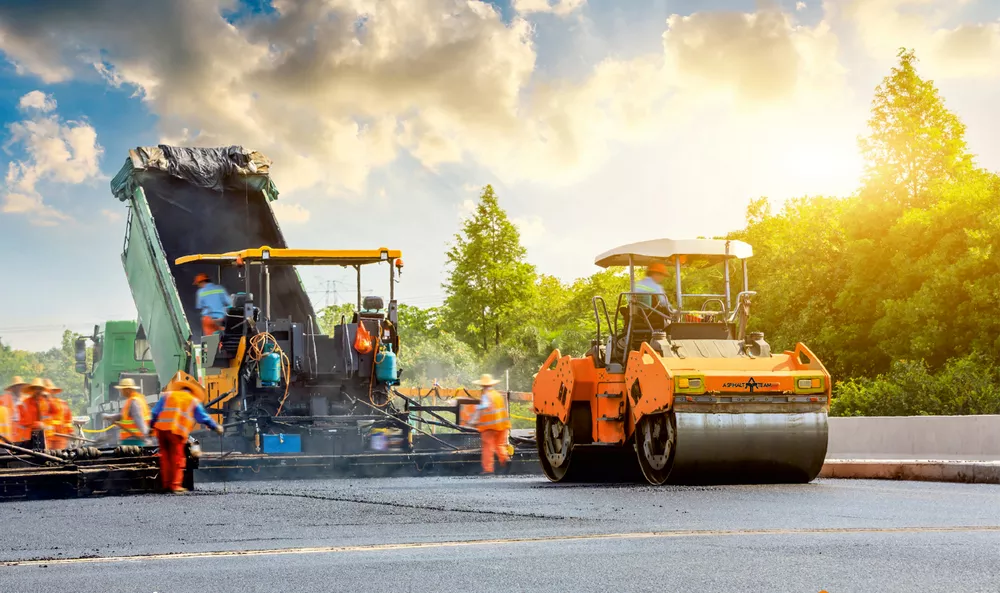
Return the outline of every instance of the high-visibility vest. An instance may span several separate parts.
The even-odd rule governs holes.
[[[125,402],[122,409],[121,417],[118,423],[120,427],[120,437],[122,440],[129,439],[140,439],[144,437],[140,431],[135,421],[130,414],[132,402],[136,402],[139,406],[143,418],[147,427],[150,420],[150,410],[144,398],[141,394],[132,394]]]
[[[186,439],[195,426],[194,411],[198,401],[194,395],[186,391],[172,391],[164,393],[166,399],[154,426],[156,430],[167,431]]]
[[[477,428],[479,432],[483,432],[487,430],[509,430],[511,426],[509,415],[504,396],[500,393],[494,390],[489,390],[482,393],[481,397],[486,399],[487,407],[480,408],[477,424]]]
[[[54,401],[35,394],[22,400],[19,408],[20,424],[28,433],[30,439],[30,432],[37,430],[44,430],[46,447],[51,448],[54,437],[54,422],[57,418],[58,409]]]
[[[47,422],[46,439],[48,448],[58,450],[65,449],[69,443],[69,438],[62,436],[58,436],[56,433],[68,435],[72,433],[72,414],[70,406],[65,400],[55,397],[50,397],[49,418]]]
[[[0,406],[4,406],[8,409],[11,428],[9,439],[13,442],[20,442],[28,440],[31,433],[22,427],[20,421],[20,411],[21,397],[15,398],[11,392],[6,392],[0,396]]]
[[[12,428],[13,430],[11,413],[8,407],[0,404],[0,437],[9,440],[13,440]]]

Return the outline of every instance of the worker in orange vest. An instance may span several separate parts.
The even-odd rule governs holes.
[[[219,434],[223,434],[223,428],[212,419],[199,401],[205,397],[205,390],[194,377],[182,371],[178,371],[167,385],[159,400],[151,412],[150,424],[155,431],[159,445],[160,471],[164,490],[175,493],[182,493],[187,491],[182,485],[183,475],[186,465],[185,446],[189,436],[196,423],[205,425]]]
[[[511,425],[505,397],[493,388],[499,381],[488,374],[484,374],[476,384],[482,387],[480,403],[477,407],[474,423],[481,436],[482,460],[482,469],[484,474],[492,474],[494,470],[494,455],[498,458],[502,466],[506,466],[509,461],[507,442]]]
[[[49,397],[49,392],[42,378],[35,378],[31,383],[22,389],[25,396],[19,406],[19,422],[23,429],[28,431],[32,449],[42,449],[51,448],[53,434],[53,422],[56,411]]]
[[[115,422],[120,427],[120,444],[143,446],[150,431],[150,419],[151,413],[148,405],[137,383],[131,377],[125,377],[114,388],[120,391],[124,400],[119,414],[103,414],[104,419]]]
[[[30,439],[30,434],[25,431],[21,426],[19,420],[19,412],[18,408],[22,398],[21,389],[28,385],[21,376],[14,376],[10,385],[6,386],[4,391],[0,397],[0,408],[5,408],[7,412],[6,416],[9,427],[5,438],[14,443],[22,442]]]
[[[10,409],[5,405],[0,405],[0,441],[5,442],[12,442],[13,431],[12,414]]]
[[[69,436],[73,434],[74,430],[72,422],[72,412],[68,402],[57,396],[64,391],[55,385],[51,380],[46,378],[43,383],[49,394],[49,401],[51,405],[51,442],[47,443],[47,448],[55,450],[62,450],[68,448],[72,442]]]

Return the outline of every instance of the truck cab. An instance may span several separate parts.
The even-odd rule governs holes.
[[[121,408],[121,393],[114,388],[124,377],[131,377],[141,386],[148,403],[157,401],[160,387],[148,343],[140,325],[134,320],[120,321],[108,321],[101,325],[95,325],[93,335],[78,338],[75,343],[76,371],[84,375],[85,392],[87,396],[87,412],[93,425],[98,428],[103,427],[102,413],[115,413]],[[92,348],[92,360],[88,363],[86,350],[89,341]]]

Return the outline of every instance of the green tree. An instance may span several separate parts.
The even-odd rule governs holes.
[[[354,315],[356,307],[353,303],[344,303],[337,305],[332,305],[325,307],[318,312],[317,318],[317,322],[322,332],[328,335],[333,335],[334,328],[341,323],[342,319],[349,323]]]
[[[521,244],[519,232],[500,205],[492,187],[488,184],[484,189],[475,212],[463,222],[462,232],[456,235],[453,245],[446,254],[450,271],[447,283],[443,285],[447,295],[445,303],[448,310],[448,327],[463,341],[484,352],[492,346],[499,346],[527,317],[535,280],[535,268],[525,261],[525,250]]]
[[[907,205],[923,201],[932,184],[944,180],[953,180],[971,169],[972,163],[964,138],[965,126],[956,115],[948,110],[932,81],[923,79],[917,74],[915,66],[917,60],[912,50],[900,49],[898,54],[899,62],[876,90],[869,122],[870,135],[859,142],[866,160],[866,184],[884,199]]]

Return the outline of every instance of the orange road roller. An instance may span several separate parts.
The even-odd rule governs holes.
[[[827,450],[831,377],[819,359],[802,343],[780,354],[772,353],[761,332],[747,332],[751,301],[756,293],[749,290],[746,260],[752,256],[752,246],[736,240],[681,240],[659,239],[620,246],[596,257],[598,267],[628,267],[631,290],[619,296],[612,316],[601,296],[592,301],[598,331],[589,351],[579,359],[553,351],[535,377],[533,388],[537,446],[542,470],[551,481],[606,481],[643,478],[651,484],[805,483],[814,479],[821,470]],[[700,293],[684,293],[682,278],[699,286],[723,285]],[[645,267],[646,276],[637,281],[636,269]],[[732,299],[732,283],[742,287]],[[660,286],[674,284],[673,295]]]

